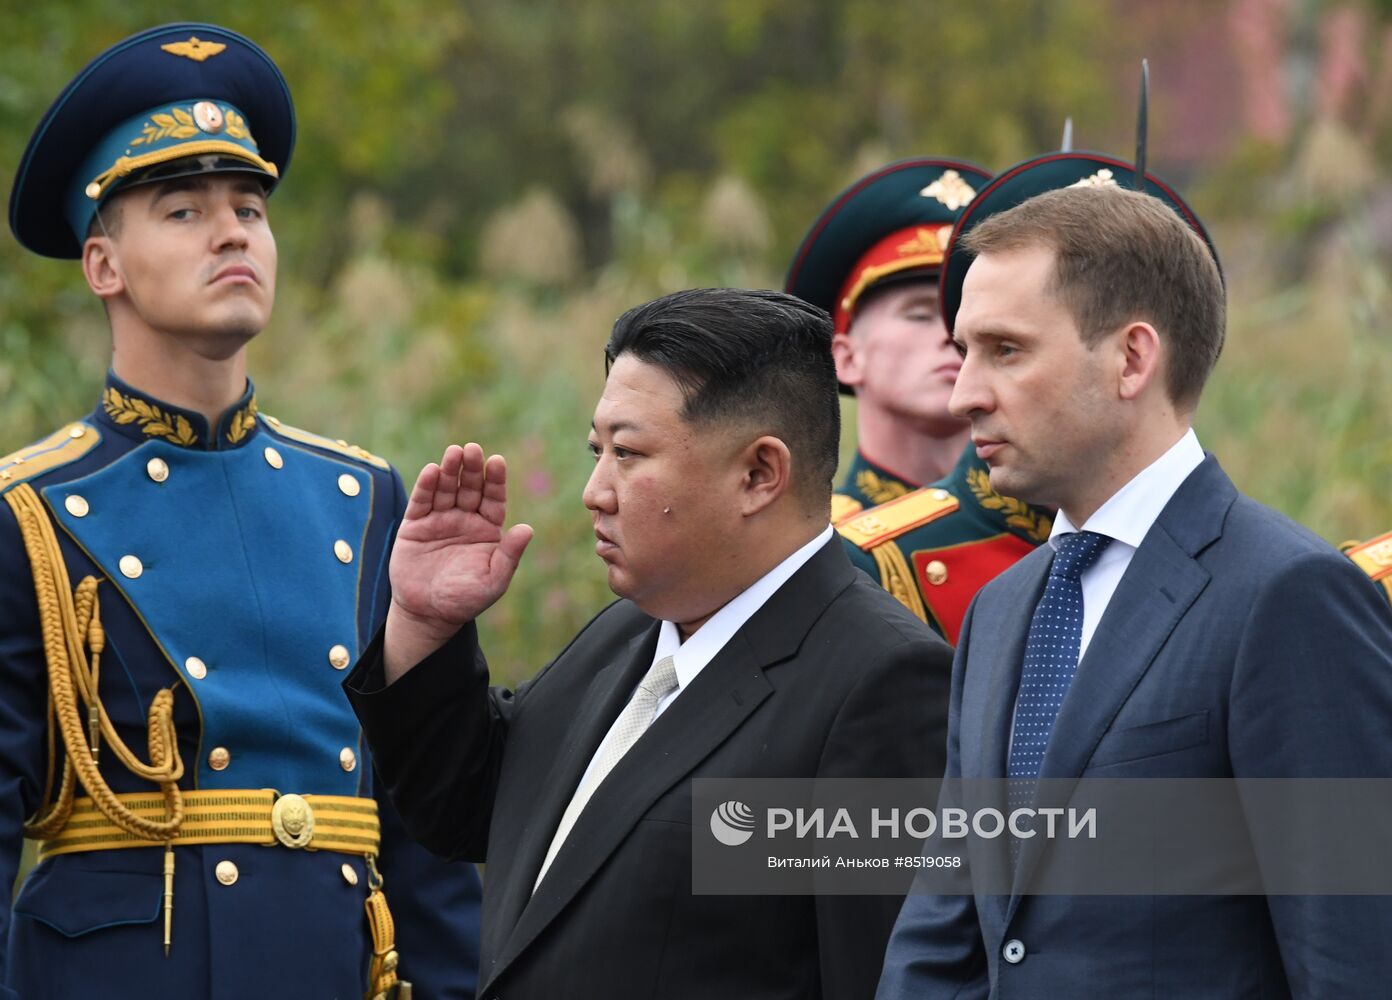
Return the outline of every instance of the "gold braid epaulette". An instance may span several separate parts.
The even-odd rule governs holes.
[[[859,513],[864,509],[862,504],[854,498],[846,494],[834,492],[831,497],[831,507],[830,520],[833,525],[837,524],[846,519]]]
[[[372,454],[359,446],[351,444],[343,440],[334,440],[285,424],[275,417],[259,413],[259,419],[263,421],[276,433],[293,441],[328,450],[384,470],[390,469],[390,464],[384,459]]]
[[[1378,585],[1384,590],[1389,600],[1392,601],[1392,531],[1364,542],[1348,541],[1343,543],[1338,547],[1345,554]]]
[[[0,493],[52,469],[76,460],[91,451],[101,440],[100,433],[88,424],[78,422],[69,425],[26,447],[0,458]]]
[[[892,540],[918,527],[956,511],[960,506],[959,501],[942,488],[924,487],[890,502],[876,506],[836,524],[836,531],[865,551]]]

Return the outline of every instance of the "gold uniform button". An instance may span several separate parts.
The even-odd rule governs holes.
[[[146,469],[148,477],[156,483],[164,483],[169,477],[170,469],[165,461],[157,457],[151,459],[147,462]]]
[[[92,200],[96,200],[100,198],[102,191],[102,186],[98,182],[94,181],[88,184],[84,190],[85,195]]]
[[[345,747],[340,751],[339,760],[342,769],[347,772],[352,772],[356,766],[356,755],[352,749]]]
[[[64,502],[65,509],[73,516],[79,518],[85,517],[89,512],[89,505],[85,498],[76,494],[72,494],[67,497]]]
[[[344,645],[338,644],[331,647],[328,656],[329,661],[332,667],[337,670],[343,670],[349,665],[350,659],[350,655],[348,650]]]
[[[199,657],[188,657],[185,662],[185,668],[188,674],[195,679],[201,680],[205,678],[207,674],[207,666]]]
[[[945,564],[938,560],[932,560],[925,566],[925,575],[929,583],[935,586],[945,583],[948,578],[948,570]]]
[[[351,563],[353,556],[353,551],[350,545],[345,541],[340,539],[335,541],[334,546],[334,551],[335,555],[339,561],[345,564]]]
[[[226,769],[230,763],[230,753],[225,747],[215,747],[209,754],[208,761],[210,768],[216,771],[221,771]]]
[[[232,885],[238,880],[239,874],[237,866],[231,860],[224,860],[217,863],[215,870],[215,876],[218,882],[226,886]]]
[[[144,567],[140,559],[133,555],[125,555],[119,560],[118,567],[122,575],[130,579],[137,579],[142,575]]]
[[[80,425],[75,425],[68,430],[69,437],[75,440],[81,438],[85,435],[86,431],[85,427]]]
[[[266,461],[272,468],[278,470],[283,467],[284,461],[281,455],[275,448],[269,446],[265,448],[263,453]]]
[[[940,501],[944,501],[950,498],[950,494],[945,490],[940,488],[936,488],[932,490],[930,495],[933,500]]]
[[[344,862],[341,866],[341,873],[347,884],[351,886],[356,886],[359,880],[359,876],[351,864]]]
[[[359,495],[361,486],[357,478],[350,474],[345,473],[338,476],[338,487],[343,494],[349,497],[355,497]]]

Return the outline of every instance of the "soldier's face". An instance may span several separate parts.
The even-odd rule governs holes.
[[[953,335],[965,354],[951,402],[953,412],[971,421],[971,438],[979,457],[989,466],[991,486],[1002,494],[1070,511],[1078,500],[1089,498],[1106,475],[1126,428],[1117,404],[1116,377],[1122,369],[1107,337],[1092,348],[1085,345],[1070,311],[1051,291],[1055,251],[1045,246],[978,256],[967,273]]]
[[[111,238],[111,265],[119,281],[115,291],[126,312],[150,330],[189,342],[206,354],[224,354],[235,350],[266,327],[274,303],[277,257],[276,244],[267,219],[265,194],[260,184],[250,175],[232,173],[197,176],[135,187],[121,196],[120,223]]]
[[[664,370],[625,354],[614,361],[595,412],[589,442],[596,464],[582,497],[594,520],[597,553],[607,566],[609,588],[653,616],[685,624],[705,617],[734,595],[727,590],[740,571],[726,541],[737,536],[740,519],[737,497],[745,471],[737,459],[741,445],[715,429],[697,429],[680,415],[684,400],[681,389]]]
[[[962,431],[965,423],[950,413],[948,404],[962,360],[949,338],[940,312],[936,285],[924,280],[884,288],[858,307],[848,333],[836,336],[834,346],[839,380],[855,387],[858,407],[879,410],[907,428],[941,437]]]

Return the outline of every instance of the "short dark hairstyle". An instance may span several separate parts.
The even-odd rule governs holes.
[[[1225,332],[1225,293],[1217,264],[1205,241],[1166,204],[1150,195],[1117,187],[1069,187],[1040,194],[1005,212],[987,219],[963,238],[965,248],[977,255],[1046,245],[1056,253],[1051,291],[1070,311],[1085,344],[1092,346],[1127,322],[1141,320],[1153,324],[1165,344],[1167,357],[1165,376],[1169,399],[1180,407],[1194,408],[1223,347]]]
[[[836,373],[831,347],[833,327],[828,313],[791,295],[776,291],[719,288],[678,291],[631,309],[617,319],[605,350],[606,368],[625,353],[665,371],[682,390],[685,401],[679,416],[693,425],[732,423],[749,426],[782,439],[793,456],[794,487],[810,508],[827,506],[838,461],[840,420]]]

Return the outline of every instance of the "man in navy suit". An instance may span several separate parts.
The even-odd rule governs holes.
[[[965,359],[950,405],[972,423],[972,440],[998,492],[1060,508],[1049,542],[982,589],[967,616],[956,653],[949,713],[948,778],[1340,778],[1392,776],[1392,628],[1377,592],[1352,564],[1311,533],[1239,493],[1194,435],[1190,422],[1224,339],[1225,296],[1217,264],[1187,206],[1147,180],[1146,193],[1124,189],[1111,169],[1074,184],[1043,158],[965,211],[944,281],[945,315]],[[1050,848],[1035,839],[1021,849],[1010,895],[988,895],[974,877],[974,895],[910,895],[895,926],[878,995],[883,1000],[916,997],[1212,997],[1371,996],[1385,991],[1392,963],[1381,939],[1392,922],[1392,900],[1341,896],[1030,896],[1030,877]]]

